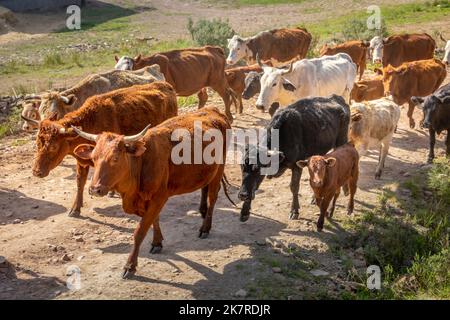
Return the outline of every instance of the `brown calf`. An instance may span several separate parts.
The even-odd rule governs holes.
[[[170,84],[166,82],[155,82],[150,84],[121,89],[89,98],[80,109],[67,114],[61,119],[56,121],[49,119],[44,120],[39,123],[39,130],[37,138],[37,150],[33,167],[33,174],[38,177],[46,177],[52,169],[59,165],[66,155],[73,155],[77,160],[77,194],[73,205],[69,212],[69,216],[79,216],[83,201],[83,192],[90,166],[92,162],[77,157],[72,151],[80,144],[87,142],[81,138],[72,130],[71,126],[77,126],[94,133],[99,133],[107,130],[121,134],[130,135],[140,131],[148,124],[156,125],[169,118],[177,115],[177,102],[175,92]]]
[[[199,238],[206,238],[211,228],[213,211],[223,177],[226,153],[226,131],[232,129],[226,117],[217,108],[207,107],[191,113],[172,118],[149,130],[144,129],[141,134],[131,137],[109,133],[104,133],[100,135],[89,134],[74,128],[85,139],[97,142],[95,147],[89,144],[84,144],[77,147],[74,153],[79,157],[94,163],[95,170],[89,190],[91,194],[98,196],[105,196],[110,189],[120,192],[125,213],[140,215],[141,220],[134,233],[134,245],[124,269],[123,277],[130,277],[136,270],[140,246],[152,224],[154,231],[151,253],[155,253],[161,251],[163,238],[159,224],[159,214],[168,199],[173,196],[192,192],[198,189],[202,190],[200,209],[203,219],[199,234]],[[222,142],[215,141],[203,141],[201,151],[203,156],[207,148],[211,148],[211,144],[218,143],[214,151],[216,157],[214,161],[206,163],[204,158],[200,163],[194,164],[194,126],[195,122],[201,122],[202,138],[206,131],[214,130],[222,136]],[[186,162],[175,162],[172,156],[172,151],[178,144],[173,141],[173,134],[180,130],[187,132],[190,139],[190,159]],[[187,141],[184,135],[183,144]],[[183,160],[186,155],[183,149]]]
[[[377,75],[370,79],[362,80],[355,83],[350,95],[352,100],[356,102],[369,101],[379,99],[385,96],[384,95],[383,76]]]
[[[262,72],[262,68],[258,65],[254,65],[250,66],[238,67],[225,70],[227,80],[230,87],[235,93],[237,97],[237,101],[239,105],[239,113],[243,113],[243,108],[242,95],[245,89],[245,81],[246,75],[250,72]],[[238,112],[238,107],[236,104],[236,112]]]
[[[338,53],[347,53],[352,59],[354,63],[358,66],[359,74],[359,80],[361,80],[363,75],[366,68],[367,50],[368,52],[369,43],[364,41],[348,41],[341,44],[335,45],[337,46],[329,47],[326,43],[320,50],[320,56],[327,55],[334,55]]]
[[[323,229],[324,221],[326,214],[330,219],[333,215],[336,201],[340,193],[340,188],[343,187],[345,194],[350,193],[348,205],[348,214],[352,214],[354,207],[354,196],[356,192],[359,173],[359,156],[357,151],[352,144],[348,143],[323,156],[313,156],[307,160],[301,160],[296,163],[301,168],[308,167],[310,178],[310,184],[316,199],[316,203],[320,209],[320,216],[317,223],[317,230],[320,231]],[[332,206],[329,212],[327,210],[332,200]]]

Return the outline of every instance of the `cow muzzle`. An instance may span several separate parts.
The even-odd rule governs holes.
[[[109,190],[107,187],[101,185],[97,185],[93,186],[91,185],[89,188],[89,194],[93,196],[100,197],[102,197],[108,194]]]
[[[33,169],[32,171],[33,175],[39,178],[43,178],[47,176],[48,176],[49,173],[48,172],[44,172],[40,169]]]
[[[245,201],[254,200],[255,196],[255,194],[254,192],[252,193],[251,194],[246,191],[240,191],[238,195],[238,196],[241,201]]]

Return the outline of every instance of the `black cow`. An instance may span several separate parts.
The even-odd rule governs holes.
[[[242,221],[248,220],[250,214],[251,202],[255,197],[255,193],[265,176],[261,174],[261,170],[270,165],[261,161],[261,159],[269,160],[278,159],[279,163],[277,173],[265,175],[269,178],[281,176],[288,168],[292,171],[290,186],[293,198],[289,219],[297,219],[299,214],[299,206],[298,195],[300,187],[300,181],[302,170],[296,165],[297,161],[306,159],[313,155],[324,155],[330,150],[347,143],[350,117],[350,108],[341,96],[333,95],[329,97],[318,97],[302,99],[276,113],[267,127],[265,139],[257,146],[249,146],[246,150],[241,168],[242,172],[242,183],[239,194],[239,198],[244,201],[240,219]],[[272,129],[278,129],[279,139],[279,147],[278,151],[273,150],[272,141]],[[278,158],[273,158],[277,154]]]
[[[423,127],[429,129],[429,134],[430,138],[429,143],[429,149],[428,162],[431,163],[435,156],[434,152],[435,140],[436,140],[435,133],[440,134],[442,131],[447,130],[446,145],[446,153],[448,157],[450,154],[450,83],[436,90],[434,93],[424,98],[414,96],[411,99],[419,108],[423,110],[424,119],[423,120]]]

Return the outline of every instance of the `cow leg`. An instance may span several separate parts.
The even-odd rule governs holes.
[[[236,108],[236,113],[242,114],[243,112],[243,108],[242,93],[238,93],[240,94],[237,94],[237,99],[239,107],[239,110],[237,110],[237,105]]]
[[[205,105],[208,99],[208,96],[206,88],[202,88],[197,94],[198,98],[198,109],[203,108]]]
[[[385,165],[385,161],[389,150],[391,137],[388,138],[383,141],[382,141],[380,149],[379,160],[376,171],[375,175],[375,179],[380,179],[382,173],[382,169],[383,169]]]
[[[326,214],[327,214],[327,210],[332,199],[334,195],[333,193],[332,195],[328,195],[324,197],[323,198],[320,202],[320,216],[317,223],[317,231],[322,231]]]
[[[215,204],[217,200],[224,168],[222,168],[213,181],[209,184],[207,189],[208,191],[208,200],[206,216],[203,217],[203,223],[199,231],[199,238],[204,239],[208,237],[211,228],[212,222],[212,218]]]
[[[333,216],[335,209],[335,205],[338,198],[340,194],[340,188],[338,188],[334,196],[332,201],[332,205],[330,211],[328,213],[328,217],[331,219]]]
[[[207,213],[207,207],[208,209],[207,202],[208,190],[208,186],[205,187],[201,189],[201,197],[199,210],[200,214],[201,212],[202,218],[206,218],[205,217]]]
[[[410,100],[408,103],[408,110],[407,115],[409,119],[410,128],[413,129],[415,126],[415,122],[413,118],[413,114],[415,106]]]
[[[124,266],[124,270],[122,274],[122,278],[129,278],[136,272],[136,268],[138,264],[138,260],[139,250],[143,240],[147,234],[150,227],[155,221],[158,217],[161,210],[168,198],[155,197],[150,203],[149,201],[149,206],[135,230],[134,233],[134,242],[132,250],[128,258],[126,265]]]
[[[77,192],[75,200],[72,207],[67,214],[71,217],[79,217],[81,212],[81,208],[83,204],[83,193],[89,171],[89,166],[84,167],[77,163],[77,174],[76,178],[77,186]]]
[[[434,151],[435,144],[436,138],[436,134],[434,129],[430,127],[429,130],[429,148],[428,163],[432,163],[435,156]],[[448,135],[447,133],[447,137],[448,139]]]
[[[350,195],[348,205],[347,211],[348,215],[351,215],[353,213],[354,207],[354,196],[356,192],[357,188],[357,185],[358,177],[359,174],[356,168],[356,171],[353,172],[353,175],[349,182]]]
[[[150,250],[151,255],[152,254],[156,254],[161,252],[163,247],[162,244],[162,240],[165,238],[163,238],[159,223],[159,214],[158,217],[154,220],[153,225],[153,237],[152,246]]]
[[[290,185],[290,189],[292,193],[293,197],[291,208],[291,211],[289,217],[290,220],[294,220],[298,219],[300,206],[299,205],[299,201],[298,197],[300,186],[300,182],[302,171],[303,170],[297,167],[294,167],[292,170],[291,180]]]
[[[225,85],[214,87],[212,87],[221,97],[224,102],[225,108],[225,113],[230,123],[234,122],[233,121],[233,117],[230,110],[231,102],[231,89],[229,88],[224,84]]]

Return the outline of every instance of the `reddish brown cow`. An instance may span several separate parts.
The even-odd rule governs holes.
[[[335,209],[335,204],[340,192],[342,186],[345,194],[350,193],[348,205],[348,214],[352,214],[354,207],[354,196],[356,192],[359,173],[359,156],[357,151],[352,144],[348,143],[337,148],[332,152],[324,156],[313,156],[307,160],[301,160],[296,163],[301,168],[308,167],[310,179],[310,184],[315,196],[316,203],[320,209],[320,216],[317,223],[317,228],[320,232],[323,228],[324,220],[326,215],[331,219]],[[331,210],[327,211],[331,200],[333,200]]]
[[[368,52],[369,43],[364,41],[348,41],[341,44],[335,45],[337,46],[329,47],[326,43],[320,50],[320,56],[327,55],[334,55],[338,53],[347,53],[352,59],[354,63],[358,66],[359,74],[359,79],[361,80],[363,75],[366,68],[367,50]]]
[[[210,87],[218,93],[223,99],[225,106],[225,112],[231,122],[233,119],[230,110],[231,101],[236,99],[234,93],[229,86],[225,74],[225,57],[223,49],[219,47],[206,46],[206,47],[175,50],[155,54],[148,57],[143,57],[139,55],[133,59],[125,56],[119,59],[116,55],[116,69],[129,70],[134,70],[142,68],[149,65],[158,64],[167,81],[174,87],[178,96],[189,96],[197,93],[199,99],[198,108],[204,107],[208,98],[207,92],[203,88]]]
[[[370,42],[370,47],[369,52],[371,53],[373,62],[382,62],[383,67],[387,67],[389,65],[396,67],[401,65],[402,63],[407,62],[430,59],[434,57],[434,53],[436,46],[436,41],[429,35],[425,33],[421,34],[409,34],[393,35],[387,38],[383,38],[379,36],[374,37]]]
[[[280,28],[261,32],[251,37],[245,38],[235,35],[228,41],[229,54],[226,61],[230,65],[236,64],[239,60],[244,59],[248,62],[255,65],[257,54],[262,61],[270,60],[273,66],[279,66],[291,61],[305,58],[307,54],[312,38],[311,34],[305,28]]]
[[[97,142],[95,147],[89,144],[79,145],[74,152],[79,157],[94,163],[95,170],[89,190],[92,195],[105,196],[109,190],[115,190],[121,193],[123,208],[126,213],[139,215],[141,219],[134,233],[134,245],[124,269],[123,277],[128,277],[136,271],[140,246],[152,224],[154,228],[152,247],[152,253],[161,251],[163,237],[158,223],[160,212],[167,200],[173,196],[192,192],[201,188],[202,192],[200,209],[203,219],[199,234],[199,238],[205,238],[210,232],[214,207],[223,177],[226,151],[226,133],[231,127],[225,115],[221,114],[217,108],[208,107],[195,112],[174,117],[147,131],[143,130],[141,134],[131,137],[109,133],[104,133],[100,135],[88,134],[75,128],[78,133],[86,139]],[[212,162],[203,160],[194,164],[194,152],[195,148],[194,135],[194,122],[201,122],[202,138],[205,133],[215,131],[221,138],[215,137],[214,141],[203,141],[201,150],[196,150],[203,155],[215,143],[214,153],[215,157]],[[191,151],[183,150],[183,160],[188,154],[191,158],[179,162],[172,158],[173,149],[179,145],[173,141],[173,135],[180,131],[187,132],[188,141],[184,135],[183,144],[187,141]],[[176,154],[181,154],[179,149]]]
[[[232,68],[225,71],[228,83],[231,88],[235,93],[237,97],[237,101],[239,105],[239,113],[243,113],[243,108],[242,95],[245,89],[245,81],[246,75],[250,72],[262,72],[262,68],[258,65],[253,65],[251,66],[247,66]],[[236,104],[236,112],[238,112],[238,107]]]
[[[99,133],[106,130],[126,135],[135,134],[149,124],[156,125],[169,118],[177,115],[177,102],[175,92],[171,85],[165,82],[155,82],[147,85],[140,85],[117,90],[88,98],[81,108],[65,115],[62,119],[55,121],[50,119],[42,120],[39,125],[39,130],[37,138],[37,151],[33,168],[33,174],[38,177],[46,177],[52,169],[59,165],[66,155],[73,155],[77,160],[77,194],[73,205],[69,212],[69,216],[79,216],[83,201],[83,191],[91,162],[78,157],[72,152],[79,144],[86,143],[85,139],[80,138],[70,127],[77,126],[94,133]]]
[[[355,83],[353,88],[351,92],[351,99],[356,102],[369,101],[379,99],[384,97],[383,75],[377,75],[370,79],[361,80]]]
[[[396,104],[401,105],[405,103],[409,103],[408,114],[411,129],[415,127],[415,122],[412,116],[414,111],[414,104],[411,100],[411,96],[426,96],[431,94],[436,90],[437,90],[445,78],[447,73],[445,65],[439,59],[430,59],[428,60],[423,60],[403,63],[400,67],[396,67],[389,66],[383,69],[383,80],[384,90],[386,95],[392,95],[393,99]]]

